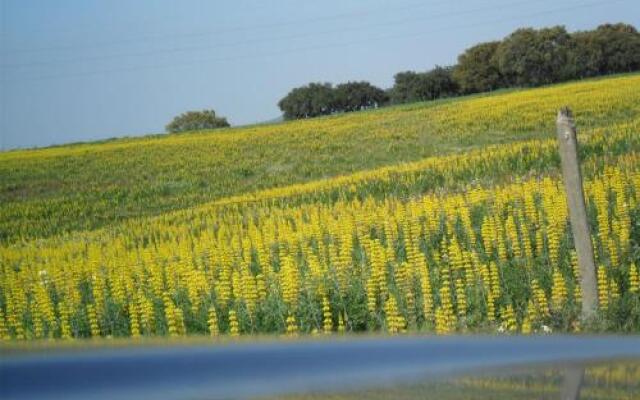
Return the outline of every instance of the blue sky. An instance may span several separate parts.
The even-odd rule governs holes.
[[[407,70],[426,70],[436,65],[451,65],[464,49],[480,41],[500,39],[518,27],[564,25],[571,31],[593,28],[604,22],[625,22],[640,27],[640,2],[633,0],[568,0],[561,2],[551,0],[401,0],[247,1],[183,1],[0,0],[0,148],[7,149],[162,132],[172,117],[186,110],[213,108],[235,125],[270,120],[280,114],[276,104],[291,88],[313,81],[343,82],[349,80],[367,80],[382,87],[390,87],[396,72]]]

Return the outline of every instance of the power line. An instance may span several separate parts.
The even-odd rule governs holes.
[[[162,54],[181,53],[195,51],[216,49],[226,47],[236,47],[242,45],[268,43],[273,41],[288,40],[294,40],[309,37],[339,33],[356,32],[365,29],[400,25],[412,22],[416,22],[432,20],[437,18],[452,17],[471,14],[486,11],[493,11],[497,8],[501,9],[524,4],[544,3],[549,0],[519,0],[521,1],[510,2],[486,7],[453,12],[445,12],[428,16],[407,18],[381,23],[371,24],[333,30],[329,30],[318,32],[309,32],[304,34],[288,35],[265,39],[264,38],[258,39],[246,40],[223,44],[200,46],[191,46],[177,47],[161,50],[152,50],[140,52],[113,54],[89,57],[51,61],[11,64],[2,64],[0,67],[5,68],[26,68],[59,65],[92,61],[102,61],[116,58],[150,56],[158,54]]]
[[[89,44],[90,48],[102,47],[158,40],[188,38],[210,36],[218,34],[248,31],[276,28],[287,26],[303,25],[305,26],[311,23],[324,22],[335,20],[372,15],[382,11],[389,11],[389,7],[377,7],[375,8],[369,8],[365,11],[357,11],[311,18],[300,20],[292,20],[253,25],[249,26],[241,26],[222,28],[211,31],[186,33],[182,34],[149,35],[133,39],[126,39],[107,41]],[[10,54],[53,51],[60,50],[69,50],[86,48],[89,46],[83,45],[72,45],[74,44],[27,49],[15,49],[6,51]],[[411,10],[414,9],[443,4],[450,4],[450,0],[442,0],[433,2],[421,2],[409,3],[400,7],[393,7],[392,12]]]
[[[217,58],[208,58],[182,63],[158,64],[99,70],[82,73],[52,75],[36,77],[26,80],[33,81],[82,77],[96,75],[107,74],[115,72],[130,72],[144,70],[160,69],[198,65],[204,63],[211,63],[277,56],[307,51],[314,51],[335,48],[374,43],[375,41],[415,37],[452,30],[457,30],[506,22],[555,13],[572,11],[578,9],[593,7],[615,3],[619,3],[626,0],[608,0],[582,4],[569,7],[558,8],[532,13],[485,21],[473,24],[467,24],[447,27],[421,32],[409,34],[388,35],[356,41],[335,43],[323,45],[294,48],[276,52],[270,52],[259,54],[250,54],[238,56]]]

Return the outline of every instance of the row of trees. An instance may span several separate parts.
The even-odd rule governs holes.
[[[601,25],[594,30],[569,33],[561,26],[539,29],[526,28],[518,29],[502,40],[477,44],[459,55],[457,64],[449,67],[438,67],[426,72],[407,71],[395,74],[393,88],[384,90],[364,81],[343,83],[335,86],[329,83],[313,83],[292,89],[278,104],[286,119],[306,118],[380,107],[390,103],[395,104],[432,100],[440,98],[495,90],[500,88],[537,86],[575,79],[640,70],[640,33],[631,25],[619,23]],[[227,119],[216,116],[213,110],[187,112],[175,118],[166,128],[169,133],[191,130],[212,129],[229,126]]]
[[[500,42],[481,43],[466,50],[458,59],[458,63],[453,72],[453,77],[460,87],[462,93],[481,92],[503,87],[526,86],[537,86],[569,80],[608,74],[636,71],[640,69],[640,34],[633,26],[624,24],[604,24],[594,30],[577,32],[570,35],[563,27],[554,27],[537,30],[528,28],[517,30]]]
[[[294,89],[277,104],[283,112],[286,119],[306,118],[342,112],[349,112],[382,106],[389,101],[388,95],[385,91],[366,82],[347,82],[334,87],[329,83],[312,83]]]
[[[342,112],[347,112],[382,106],[388,103],[395,104],[435,99],[511,87],[532,87],[564,81],[608,74],[636,71],[640,70],[640,34],[633,26],[621,23],[600,25],[596,30],[569,33],[561,26],[539,29],[525,28],[516,30],[501,41],[480,43],[468,49],[458,57],[458,64],[450,67],[438,67],[426,72],[402,71],[394,76],[394,87],[385,91],[366,82],[349,82],[335,87],[327,83],[314,83],[294,89],[278,103],[286,119],[305,118]]]
[[[458,85],[452,75],[453,67],[441,67],[437,67],[427,72],[419,73],[411,71],[401,72],[394,76],[395,85],[389,91],[389,95],[391,102],[396,104],[409,102],[433,100],[437,98],[455,96],[458,92]]]

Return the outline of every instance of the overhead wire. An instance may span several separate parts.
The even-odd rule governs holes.
[[[89,71],[80,73],[58,74],[38,76],[27,79],[32,81],[81,77],[119,72],[131,72],[141,70],[161,69],[220,62],[268,57],[334,48],[347,47],[357,45],[371,44],[377,41],[413,37],[418,37],[430,34],[452,30],[456,30],[507,22],[560,12],[566,12],[579,9],[622,2],[626,0],[607,0],[580,4],[567,7],[561,7],[537,12],[480,22],[472,24],[451,25],[437,29],[407,34],[385,35],[354,41],[343,41],[336,43],[324,44],[313,46],[308,46],[286,49],[282,51],[259,53],[253,53],[244,55],[225,57],[205,58],[184,62],[161,64],[154,64]]]
[[[0,64],[0,68],[27,68],[60,65],[71,63],[79,63],[97,61],[103,61],[117,58],[134,57],[145,57],[149,56],[190,52],[194,51],[211,50],[228,47],[235,47],[254,44],[271,43],[275,41],[290,40],[297,40],[312,37],[339,33],[356,32],[367,29],[401,25],[406,23],[427,21],[439,18],[461,16],[486,11],[493,11],[498,7],[502,9],[524,4],[544,3],[550,0],[519,0],[481,8],[469,9],[453,12],[447,12],[432,14],[427,16],[398,19],[381,23],[363,25],[338,29],[327,30],[318,32],[308,32],[303,34],[285,35],[269,38],[263,38],[246,40],[219,44],[195,46],[184,46],[165,49],[149,50],[140,52],[108,54],[90,57],[85,57],[48,61],[7,64]]]
[[[313,23],[330,21],[376,14],[381,11],[389,11],[388,7],[369,7],[363,11],[355,11],[303,19],[295,20],[289,20],[259,24],[254,24],[247,26],[239,26],[222,28],[201,32],[176,33],[157,35],[147,35],[142,37],[121,39],[85,44],[72,44],[35,48],[15,49],[7,50],[8,54],[18,53],[41,52],[65,50],[76,50],[89,47],[92,48],[100,47],[101,48],[147,41],[190,38],[209,36],[226,33],[241,32],[277,28],[289,26],[300,25],[306,26]],[[403,11],[443,4],[450,4],[450,0],[442,0],[433,2],[413,2],[400,7],[394,6],[393,11]]]

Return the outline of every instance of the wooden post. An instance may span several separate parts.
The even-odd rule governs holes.
[[[597,310],[598,305],[596,271],[590,231],[587,218],[582,179],[578,157],[578,147],[575,126],[571,111],[567,106],[558,112],[557,123],[557,135],[559,143],[563,177],[567,198],[571,227],[574,239],[581,276],[582,302],[582,315],[585,319],[591,317]]]

